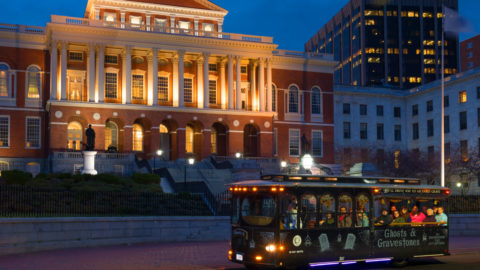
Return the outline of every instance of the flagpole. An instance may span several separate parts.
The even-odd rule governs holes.
[[[446,6],[442,5],[442,36],[441,61],[441,65],[442,63],[441,70],[441,106],[441,149],[441,186],[444,187],[445,185],[445,159],[444,128],[444,97],[445,77],[444,73],[445,69],[444,62],[445,55],[444,48],[445,39],[444,35],[445,31],[445,7]]]

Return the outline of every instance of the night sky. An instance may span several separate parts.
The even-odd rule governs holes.
[[[224,23],[224,32],[269,36],[273,36],[280,49],[303,50],[303,44],[326,22],[346,4],[349,0],[243,0],[239,1],[231,0],[213,0],[213,2],[229,11]],[[49,15],[62,15],[76,17],[83,17],[87,0],[18,0],[14,1],[2,1],[2,11],[0,17],[0,23],[45,26],[50,19]],[[480,0],[459,0],[460,13],[472,22],[476,31],[480,31],[480,17],[477,12],[480,8]],[[461,40],[468,38],[478,33],[461,34]]]

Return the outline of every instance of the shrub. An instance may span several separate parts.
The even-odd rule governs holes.
[[[12,170],[10,171],[2,171],[2,178],[5,180],[6,184],[18,184],[23,185],[29,181],[33,179],[31,173],[29,173],[17,170]]]
[[[154,174],[150,174],[134,173],[132,177],[132,180],[137,183],[140,184],[147,185],[152,184],[156,184],[156,185],[160,184],[161,179],[160,176]]]
[[[118,176],[111,174],[99,174],[95,176],[94,175],[94,180],[98,182],[102,182],[103,183],[117,185],[121,184],[120,178]]]

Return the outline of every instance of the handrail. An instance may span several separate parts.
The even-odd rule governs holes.
[[[16,24],[6,24],[0,23],[0,31],[13,32],[23,33],[36,34],[45,34],[45,27],[33,26],[22,25]]]
[[[140,24],[134,24],[123,22],[109,22],[105,21],[63,16],[53,15],[51,17],[51,22],[58,24],[79,25],[95,27],[141,31],[157,33],[172,34],[190,36],[196,36],[229,40],[252,42],[261,43],[273,44],[273,37],[259,36],[241,34],[199,30],[165,27],[160,27],[152,25]]]

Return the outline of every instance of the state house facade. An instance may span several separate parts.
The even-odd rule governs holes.
[[[120,160],[136,154],[150,161],[158,150],[163,150],[163,159],[174,160],[192,157],[201,160],[211,156],[230,157],[240,152],[244,158],[276,158],[294,163],[302,156],[302,137],[305,136],[310,152],[318,163],[333,163],[333,69],[335,63],[330,55],[278,50],[271,37],[227,33],[223,31],[223,21],[228,11],[206,0],[89,0],[83,18],[77,18],[53,15],[45,27],[0,24],[0,170],[13,169],[28,170],[34,167],[43,171],[73,171],[72,165],[64,166],[71,159],[78,159],[86,141],[85,130],[91,124],[96,133],[96,147],[99,159]],[[99,172],[108,172],[110,168],[104,167]]]

